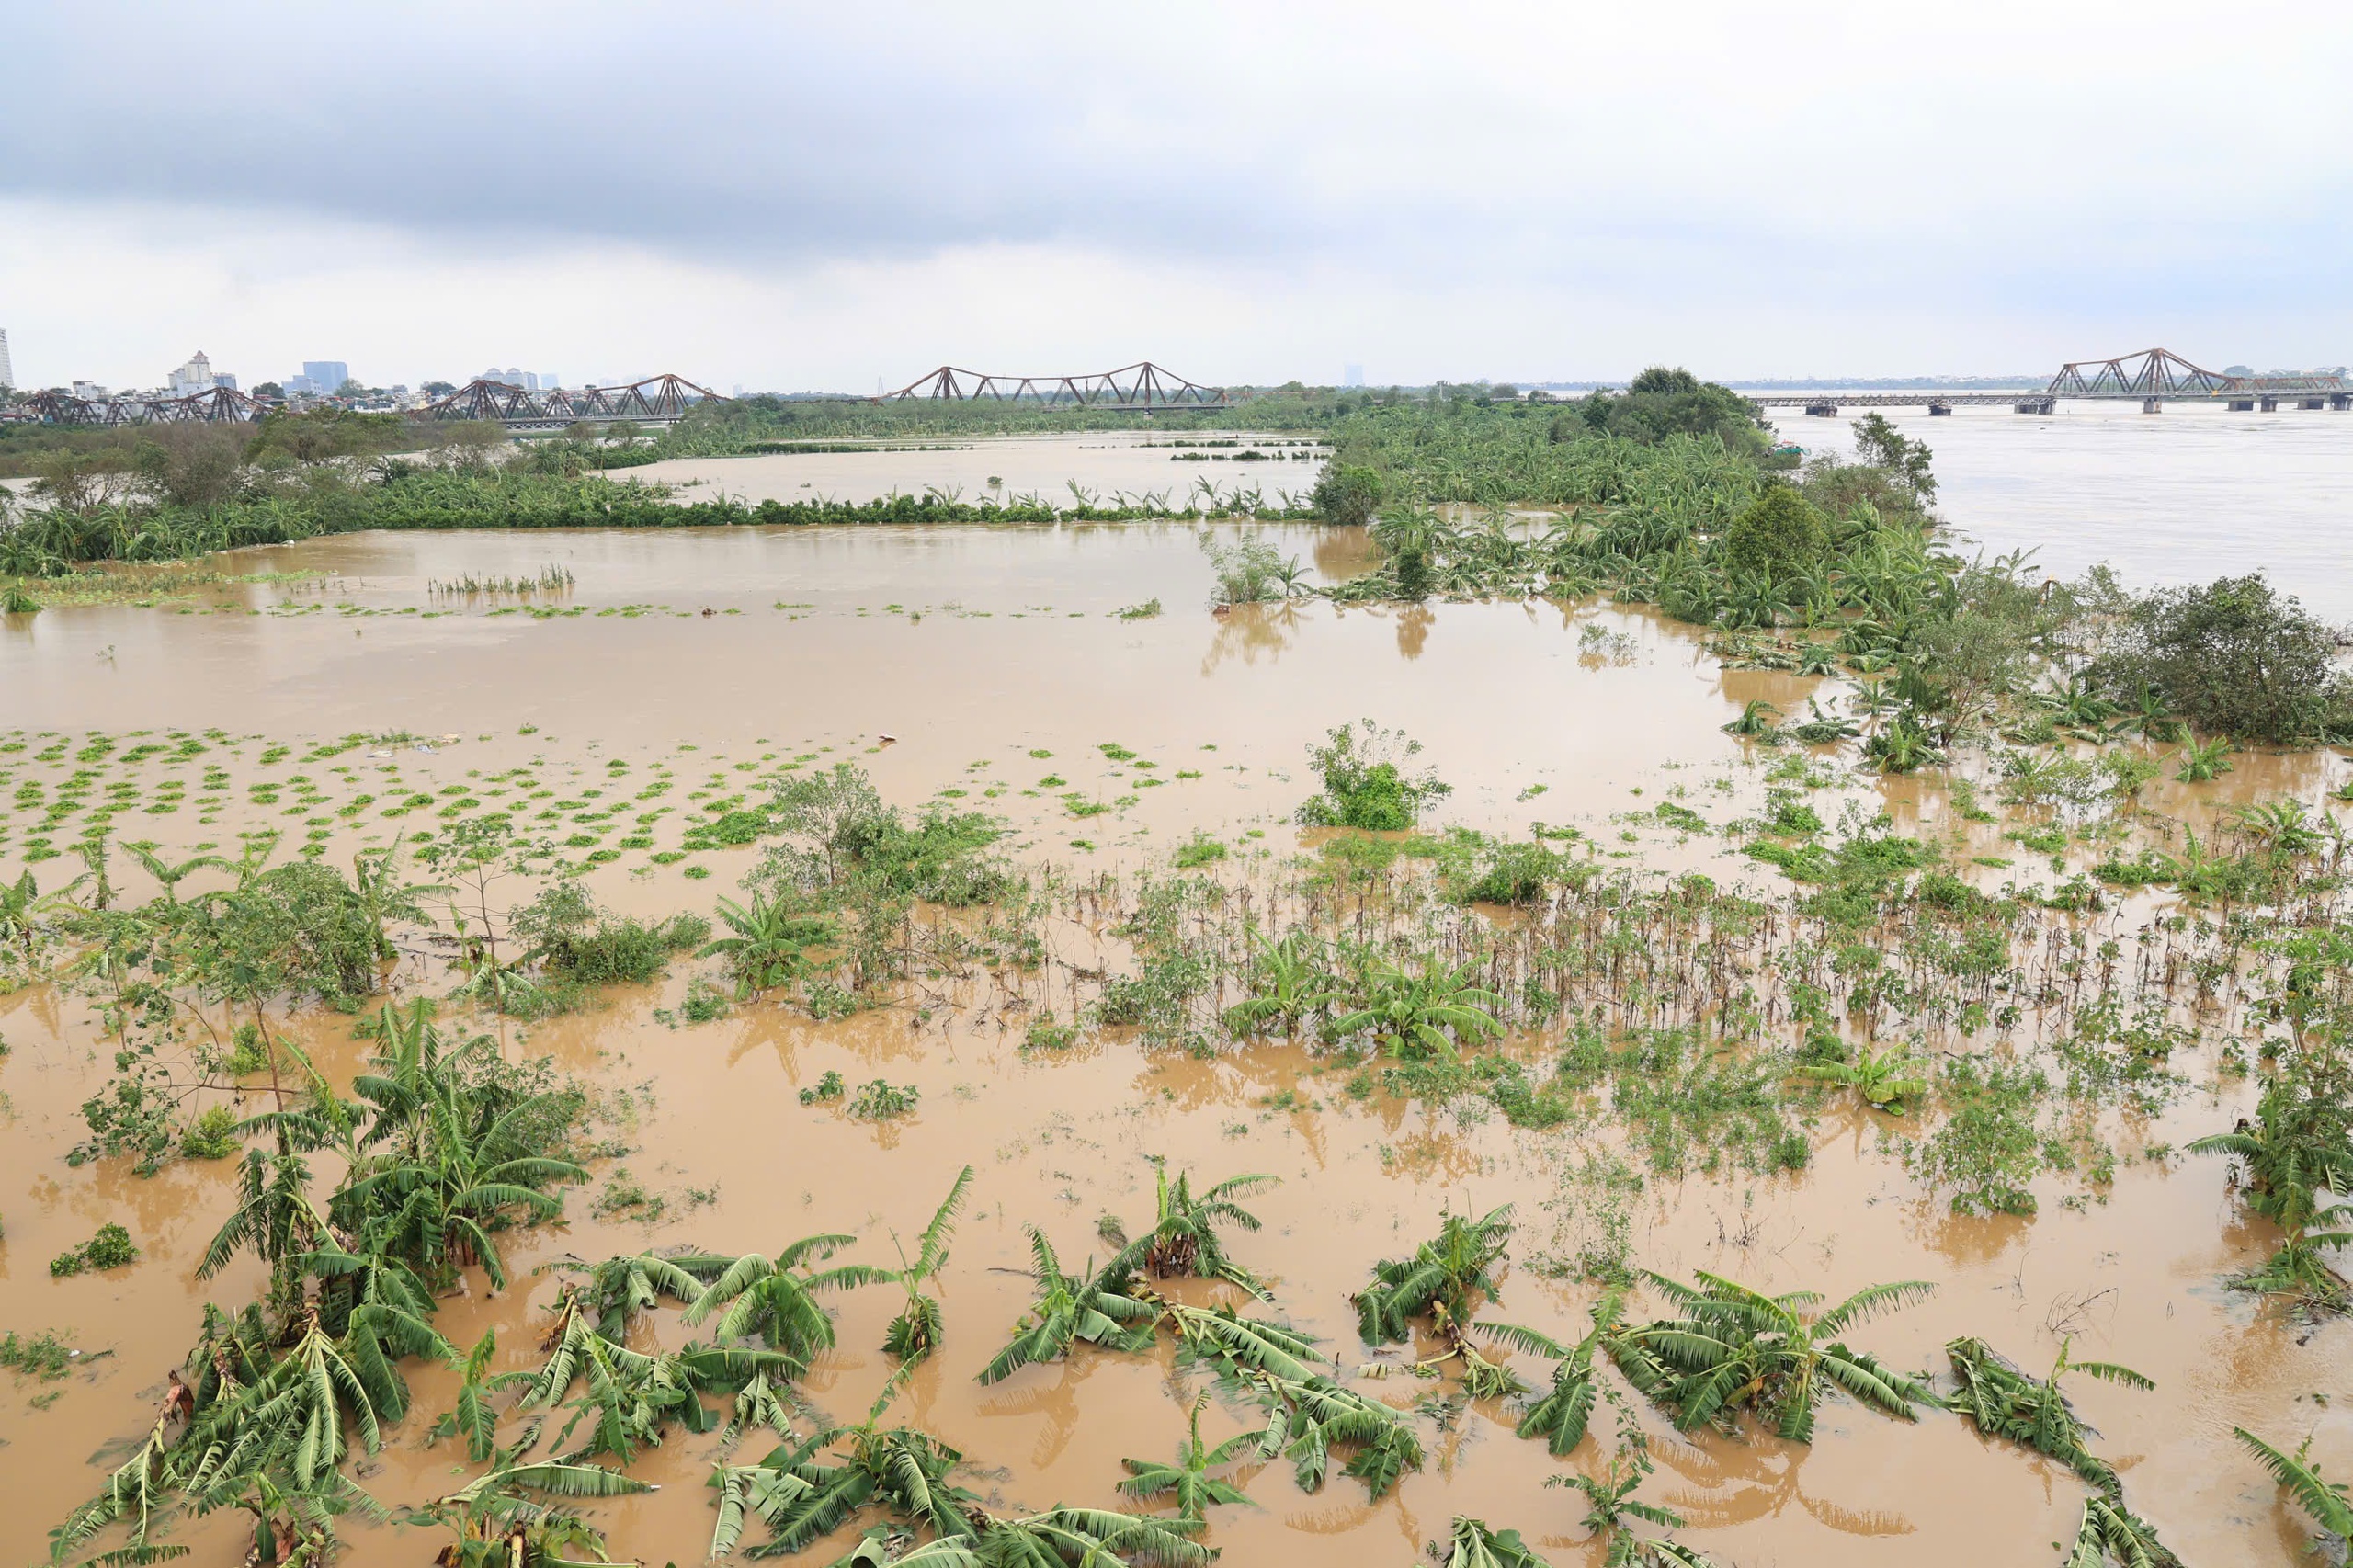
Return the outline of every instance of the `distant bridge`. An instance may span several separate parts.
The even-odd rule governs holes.
[[[432,422],[494,420],[514,430],[561,428],[578,422],[625,420],[646,426],[673,425],[697,400],[722,400],[719,393],[667,373],[623,386],[531,392],[505,382],[476,380],[433,404],[406,413],[409,418]],[[170,424],[256,422],[278,406],[231,389],[220,388],[180,398],[85,399],[54,392],[37,392],[17,404],[21,415],[58,425],[119,427]]]
[[[2011,404],[2021,414],[2052,414],[2059,400],[2141,401],[2144,413],[2159,413],[2165,402],[2223,403],[2235,411],[2273,413],[2286,401],[2306,409],[2353,409],[2353,383],[2337,375],[2234,376],[2204,369],[2159,347],[2111,360],[2068,363],[2040,391],[1949,392],[1928,391],[1844,394],[1825,392],[1756,397],[1747,400],[1762,407],[1797,407],[1812,416],[1836,417],[1843,407],[1927,407],[1931,415],[1949,415],[1954,406]]]
[[[258,421],[269,406],[234,389],[216,388],[207,392],[174,398],[86,399],[54,391],[33,393],[17,403],[20,413],[42,423],[111,427],[174,424]]]
[[[1074,406],[1120,412],[1154,413],[1222,407],[1230,403],[1226,390],[1194,384],[1146,360],[1102,373],[1051,377],[991,375],[945,365],[903,388],[870,400],[877,403],[921,399],[971,402],[1032,403],[1046,406]]]
[[[666,426],[676,422],[696,401],[727,401],[714,392],[669,373],[621,386],[531,392],[506,382],[477,379],[441,400],[410,415],[415,419],[433,421],[495,421],[516,430],[560,428],[584,421],[628,421],[641,425]]]

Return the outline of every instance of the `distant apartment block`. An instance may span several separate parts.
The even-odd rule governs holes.
[[[302,367],[302,379],[310,382],[313,390],[320,396],[335,393],[350,377],[347,364],[340,361],[305,361]]]
[[[186,362],[170,372],[165,384],[169,392],[174,398],[211,392],[215,385],[215,378],[207,356],[200,348]]]
[[[555,372],[533,372],[512,367],[502,369],[493,367],[479,373],[477,380],[511,386],[529,392],[553,391],[562,385]]]
[[[6,329],[0,329],[0,387],[14,387],[16,383]]]

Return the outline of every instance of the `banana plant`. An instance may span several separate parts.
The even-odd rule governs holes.
[[[501,1387],[529,1380],[530,1374],[517,1372],[493,1374],[488,1369],[497,1344],[494,1330],[488,1330],[462,1358],[451,1357],[460,1378],[455,1404],[437,1420],[426,1435],[428,1444],[449,1436],[462,1439],[470,1460],[478,1464],[490,1460],[495,1451],[496,1413],[491,1405],[491,1395]]]
[[[1253,931],[1255,948],[1249,982],[1253,993],[1227,1011],[1228,1026],[1238,1033],[1271,1025],[1287,1039],[1299,1040],[1310,1018],[1322,1016],[1341,998],[1331,975],[1324,945],[1310,933],[1293,930],[1278,940]]]
[[[465,1486],[411,1512],[411,1522],[438,1524],[457,1538],[438,1559],[444,1568],[610,1568],[603,1535],[576,1513],[532,1495],[567,1499],[601,1499],[654,1492],[656,1486],[600,1467],[557,1461],[520,1464],[510,1461],[497,1465]]]
[[[2174,755],[2178,765],[2175,776],[2179,782],[2209,782],[2234,769],[2229,759],[2234,749],[2225,738],[2216,737],[2201,742],[2193,737],[2186,741],[2181,750]]]
[[[1442,1543],[1432,1543],[1428,1555],[1447,1568],[1550,1568],[1547,1563],[1524,1544],[1517,1529],[1492,1530],[1483,1520],[1458,1516],[1452,1520],[1448,1540]]]
[[[1197,1397],[1188,1414],[1188,1437],[1179,1447],[1176,1464],[1131,1459],[1120,1460],[1131,1475],[1118,1483],[1120,1490],[1140,1499],[1157,1499],[1165,1494],[1176,1506],[1178,1519],[1198,1526],[1204,1522],[1208,1506],[1249,1504],[1249,1499],[1238,1486],[1211,1472],[1237,1461],[1255,1448],[1258,1433],[1243,1432],[1212,1448],[1205,1443],[1200,1433],[1200,1415],[1210,1398],[1205,1392]]]
[[[1769,1296],[1721,1276],[1699,1271],[1691,1286],[1646,1270],[1644,1278],[1680,1314],[1638,1331],[1640,1340],[1676,1377],[1666,1394],[1682,1430],[1710,1423],[1728,1426],[1737,1412],[1748,1408],[1772,1422],[1783,1440],[1810,1443],[1819,1401],[1832,1388],[1893,1417],[1911,1422],[1915,1405],[1941,1403],[1925,1382],[1885,1367],[1867,1353],[1852,1350],[1837,1336],[1870,1318],[1925,1298],[1935,1287],[1921,1280],[1868,1286],[1825,1312],[1819,1292],[1795,1291]]]
[[[1516,1431],[1519,1437],[1544,1439],[1552,1457],[1566,1458],[1585,1437],[1600,1391],[1596,1357],[1606,1357],[1638,1392],[1654,1399],[1667,1384],[1672,1374],[1643,1344],[1625,1321],[1623,1291],[1611,1290],[1590,1309],[1592,1327],[1574,1346],[1551,1352],[1558,1357],[1548,1392],[1529,1404]]]
[[[1222,1225],[1256,1233],[1261,1222],[1234,1200],[1280,1185],[1279,1176],[1253,1173],[1233,1176],[1195,1194],[1188,1171],[1170,1180],[1165,1161],[1154,1156],[1156,1219],[1146,1247],[1145,1267],[1154,1278],[1188,1277],[1224,1279],[1265,1299],[1268,1294],[1262,1281],[1227,1256],[1218,1233]]]
[[[1905,1113],[1906,1103],[1927,1094],[1927,1081],[1915,1075],[1923,1064],[1894,1051],[1876,1051],[1867,1045],[1859,1049],[1854,1062],[1820,1062],[1799,1067],[1798,1075],[1818,1082],[1851,1088],[1871,1108],[1898,1117]]]
[[[2063,1568],[2180,1568],[2179,1559],[2158,1540],[2153,1527],[2107,1496],[2096,1494],[2084,1501],[2076,1537],[2068,1549]]]
[[[1512,1206],[1506,1204],[1477,1219],[1449,1214],[1442,1221],[1439,1233],[1406,1258],[1375,1263],[1373,1282],[1353,1299],[1359,1313],[1359,1335],[1367,1344],[1401,1343],[1411,1336],[1413,1320],[1441,1307],[1452,1322],[1465,1322],[1472,1316],[1473,1295],[1498,1301],[1492,1270],[1504,1259],[1511,1229]]]
[[[1302,1491],[1317,1492],[1329,1477],[1336,1449],[1351,1449],[1341,1472],[1363,1483],[1374,1501],[1385,1496],[1406,1472],[1418,1470],[1426,1458],[1420,1442],[1402,1412],[1318,1375],[1302,1379],[1238,1365],[1221,1367],[1221,1381],[1255,1398],[1268,1414],[1257,1449],[1263,1458],[1283,1457],[1292,1460],[1295,1480]]]
[[[665,1256],[642,1253],[611,1257],[594,1267],[581,1289],[583,1299],[595,1313],[597,1332],[617,1343],[627,1343],[631,1328],[665,1298],[683,1305],[692,1303],[735,1260],[720,1255],[684,1253]]]
[[[1998,1355],[1982,1339],[1964,1335],[1947,1344],[1948,1354],[1960,1386],[1949,1403],[1984,1434],[2013,1441],[2066,1463],[2111,1499],[2121,1495],[2115,1469],[2090,1452],[2085,1442],[2086,1430],[2060,1385],[2072,1373],[2148,1392],[2156,1386],[2144,1375],[2119,1364],[2072,1359],[2072,1339],[2063,1340],[2049,1376],[2035,1381]]]
[[[322,1324],[338,1336],[346,1355],[369,1389],[376,1409],[388,1420],[398,1420],[409,1409],[409,1391],[399,1363],[412,1358],[452,1358],[455,1351],[429,1322],[436,1306],[427,1282],[402,1259],[375,1249],[356,1252],[331,1244],[300,1256],[297,1267],[319,1281],[316,1306]]]
[[[177,904],[177,885],[198,871],[228,864],[220,857],[209,854],[199,855],[176,864],[165,861],[145,845],[127,845],[128,852],[163,890],[167,903]]]
[[[846,1233],[823,1233],[793,1242],[773,1256],[750,1253],[733,1261],[688,1306],[682,1321],[692,1327],[724,1305],[716,1331],[721,1338],[742,1338],[757,1334],[770,1349],[781,1351],[803,1368],[835,1344],[834,1323],[817,1298],[823,1293],[892,1282],[893,1276],[884,1269],[867,1265],[843,1265],[813,1270],[809,1264],[824,1261],[856,1239]]]
[[[2327,1481],[2309,1460],[2310,1436],[2291,1456],[2241,1427],[2234,1427],[2234,1435],[2280,1488],[2284,1489],[2321,1530],[2342,1540],[2353,1537],[2353,1499],[2348,1499],[2347,1483]]]
[[[1368,1031],[1390,1056],[1401,1059],[1441,1058],[1449,1061],[1459,1060],[1458,1042],[1476,1044],[1503,1030],[1492,1009],[1503,1006],[1505,998],[1472,983],[1473,965],[1449,969],[1434,961],[1415,973],[1383,960],[1373,964],[1368,990],[1357,1008],[1335,1019],[1330,1030],[1337,1038]]]
[[[799,1364],[780,1351],[689,1345],[681,1350],[648,1354],[608,1339],[593,1326],[590,1304],[578,1286],[567,1286],[558,1299],[556,1322],[545,1342],[549,1358],[523,1388],[522,1404],[550,1411],[579,1382],[584,1394],[571,1404],[574,1414],[554,1440],[561,1450],[584,1419],[591,1424],[583,1446],[564,1455],[573,1460],[607,1452],[627,1462],[638,1447],[662,1443],[665,1427],[675,1421],[696,1432],[710,1431],[718,1423],[700,1397],[707,1392],[733,1392],[757,1375],[799,1370]]]
[[[1066,1273],[1050,1242],[1036,1226],[1027,1227],[1032,1256],[1031,1278],[1039,1292],[1029,1312],[1017,1325],[1014,1336],[977,1375],[983,1384],[998,1382],[1024,1366],[1061,1359],[1078,1342],[1132,1353],[1151,1345],[1159,1308],[1129,1293],[1150,1237],[1131,1243],[1097,1271],[1091,1265],[1083,1276]]]
[[[1605,1568],[1707,1568],[1707,1559],[1670,1539],[1646,1539],[1635,1535],[1628,1521],[1636,1520],[1667,1529],[1681,1528],[1686,1521],[1673,1511],[1633,1496],[1655,1468],[1646,1454],[1637,1446],[1613,1456],[1603,1476],[1574,1474],[1551,1478],[1546,1484],[1565,1486],[1584,1494],[1589,1507],[1582,1524],[1605,1546]]]
[[[903,1245],[898,1247],[902,1267],[891,1276],[904,1292],[905,1303],[886,1330],[883,1349],[907,1365],[920,1362],[936,1349],[943,1333],[940,1303],[925,1288],[937,1283],[963,1200],[975,1174],[972,1165],[964,1165],[919,1238],[915,1256],[910,1261]]]
[[[529,1096],[509,1103],[484,1084],[452,1073],[426,1079],[416,1111],[420,1128],[405,1146],[361,1159],[330,1206],[330,1213],[343,1225],[408,1261],[437,1282],[447,1283],[466,1265],[480,1264],[499,1290],[509,1280],[493,1231],[512,1210],[535,1219],[550,1219],[562,1212],[562,1197],[542,1189],[556,1184],[585,1181],[588,1173],[577,1163],[541,1152],[553,1095]]]
[[[808,948],[833,940],[836,933],[832,921],[793,910],[789,904],[755,891],[747,907],[722,897],[716,907],[720,919],[732,934],[713,939],[699,950],[697,957],[724,957],[745,994],[789,983],[804,972]]]
[[[771,1532],[759,1555],[797,1553],[873,1507],[903,1526],[929,1531],[938,1538],[973,1540],[979,1533],[971,1517],[979,1498],[949,1479],[962,1453],[918,1428],[881,1425],[906,1376],[904,1368],[889,1380],[861,1424],[826,1427],[799,1444],[780,1448],[755,1466],[717,1465],[710,1483],[722,1497],[710,1555],[715,1558],[732,1553],[750,1516],[762,1517]]]

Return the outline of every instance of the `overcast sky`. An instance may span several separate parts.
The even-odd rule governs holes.
[[[2204,364],[2303,365],[2353,360],[2347,222],[2353,171],[2353,6],[2316,4],[1671,0],[1474,4],[128,4],[15,0],[0,42],[0,312],[22,384],[153,385],[196,347],[250,385],[326,358],[381,385],[514,365],[580,381],[672,369],[726,390],[896,387],[943,361],[995,372],[1086,372],[1148,357],[1199,381],[1336,381],[1355,362],[1372,382],[1617,377],[1660,360],[1720,376],[2029,371],[2162,343]]]

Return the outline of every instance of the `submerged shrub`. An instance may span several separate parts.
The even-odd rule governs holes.
[[[1540,903],[1556,888],[1577,880],[1576,862],[1540,841],[1507,842],[1466,828],[1449,833],[1440,866],[1446,894],[1455,902],[1523,905]]]
[[[1421,752],[1421,745],[1397,731],[1383,730],[1368,719],[1328,731],[1325,744],[1310,747],[1310,756],[1324,789],[1300,807],[1297,819],[1305,825],[1349,827],[1372,831],[1403,831],[1414,827],[1424,806],[1451,791],[1429,768],[1409,774],[1404,765]]]
[[[579,882],[568,880],[552,884],[516,915],[515,931],[549,974],[580,985],[643,984],[661,977],[672,954],[698,946],[710,936],[710,923],[698,915],[684,914],[652,923],[599,911]]]
[[[91,1270],[106,1270],[129,1265],[139,1257],[140,1250],[131,1241],[125,1228],[119,1224],[110,1223],[101,1227],[92,1239],[58,1256],[50,1262],[49,1270],[52,1277],[67,1277]]]
[[[2353,678],[2336,667],[2336,631],[2303,610],[2297,599],[2277,594],[2260,573],[2197,586],[2161,589],[2131,605],[2115,647],[2094,666],[2099,683],[2126,700],[2154,689],[2166,711],[2207,732],[2265,744],[2288,744],[2353,733]]]

